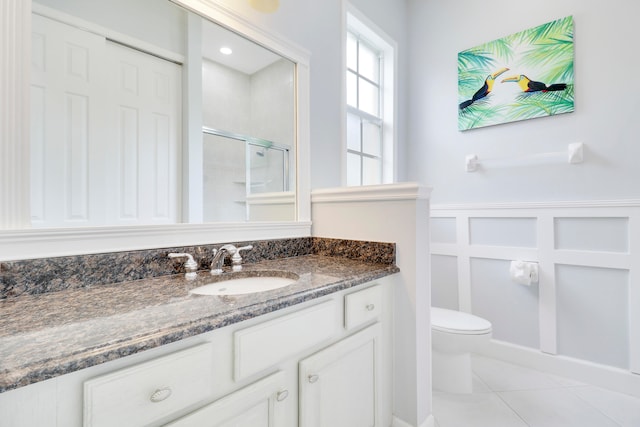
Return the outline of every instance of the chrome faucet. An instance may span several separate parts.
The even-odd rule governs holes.
[[[217,275],[223,272],[222,268],[226,254],[233,256],[237,250],[235,246],[230,244],[226,244],[218,249],[213,249],[214,256],[211,263],[211,274]]]

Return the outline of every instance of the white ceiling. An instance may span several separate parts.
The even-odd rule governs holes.
[[[251,75],[281,58],[269,50],[230,31],[218,25],[203,19],[202,34],[202,51],[203,57],[231,68],[246,74]],[[230,55],[225,55],[219,52],[221,47],[230,47],[234,52]]]

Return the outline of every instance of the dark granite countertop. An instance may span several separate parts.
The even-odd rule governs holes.
[[[299,274],[299,280],[292,285],[271,291],[235,296],[205,296],[189,294],[190,289],[212,282],[212,277],[207,270],[200,270],[195,280],[187,280],[182,273],[115,284],[88,287],[0,300],[0,392],[6,391],[99,364],[222,327],[323,296],[398,272],[398,268],[392,264],[378,264],[338,257],[319,255],[304,255],[295,257],[263,261],[243,266],[246,273],[259,275],[259,271],[282,270]]]

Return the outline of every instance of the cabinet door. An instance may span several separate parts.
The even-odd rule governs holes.
[[[301,361],[299,365],[300,397],[300,427],[380,427],[380,409],[377,386],[380,378],[380,349],[381,325],[377,323]]]
[[[288,396],[289,392],[284,387],[284,376],[283,372],[277,372],[244,388],[232,393],[181,418],[167,425],[171,427],[279,427],[283,425],[282,409],[280,405]]]

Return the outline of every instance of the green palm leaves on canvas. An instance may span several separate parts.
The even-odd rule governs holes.
[[[459,130],[464,130],[501,123],[569,112],[574,110],[573,65],[573,17],[567,17],[460,52],[458,58]],[[491,81],[492,76],[508,67],[510,71],[500,80]],[[523,83],[525,78],[533,82],[530,89]]]

